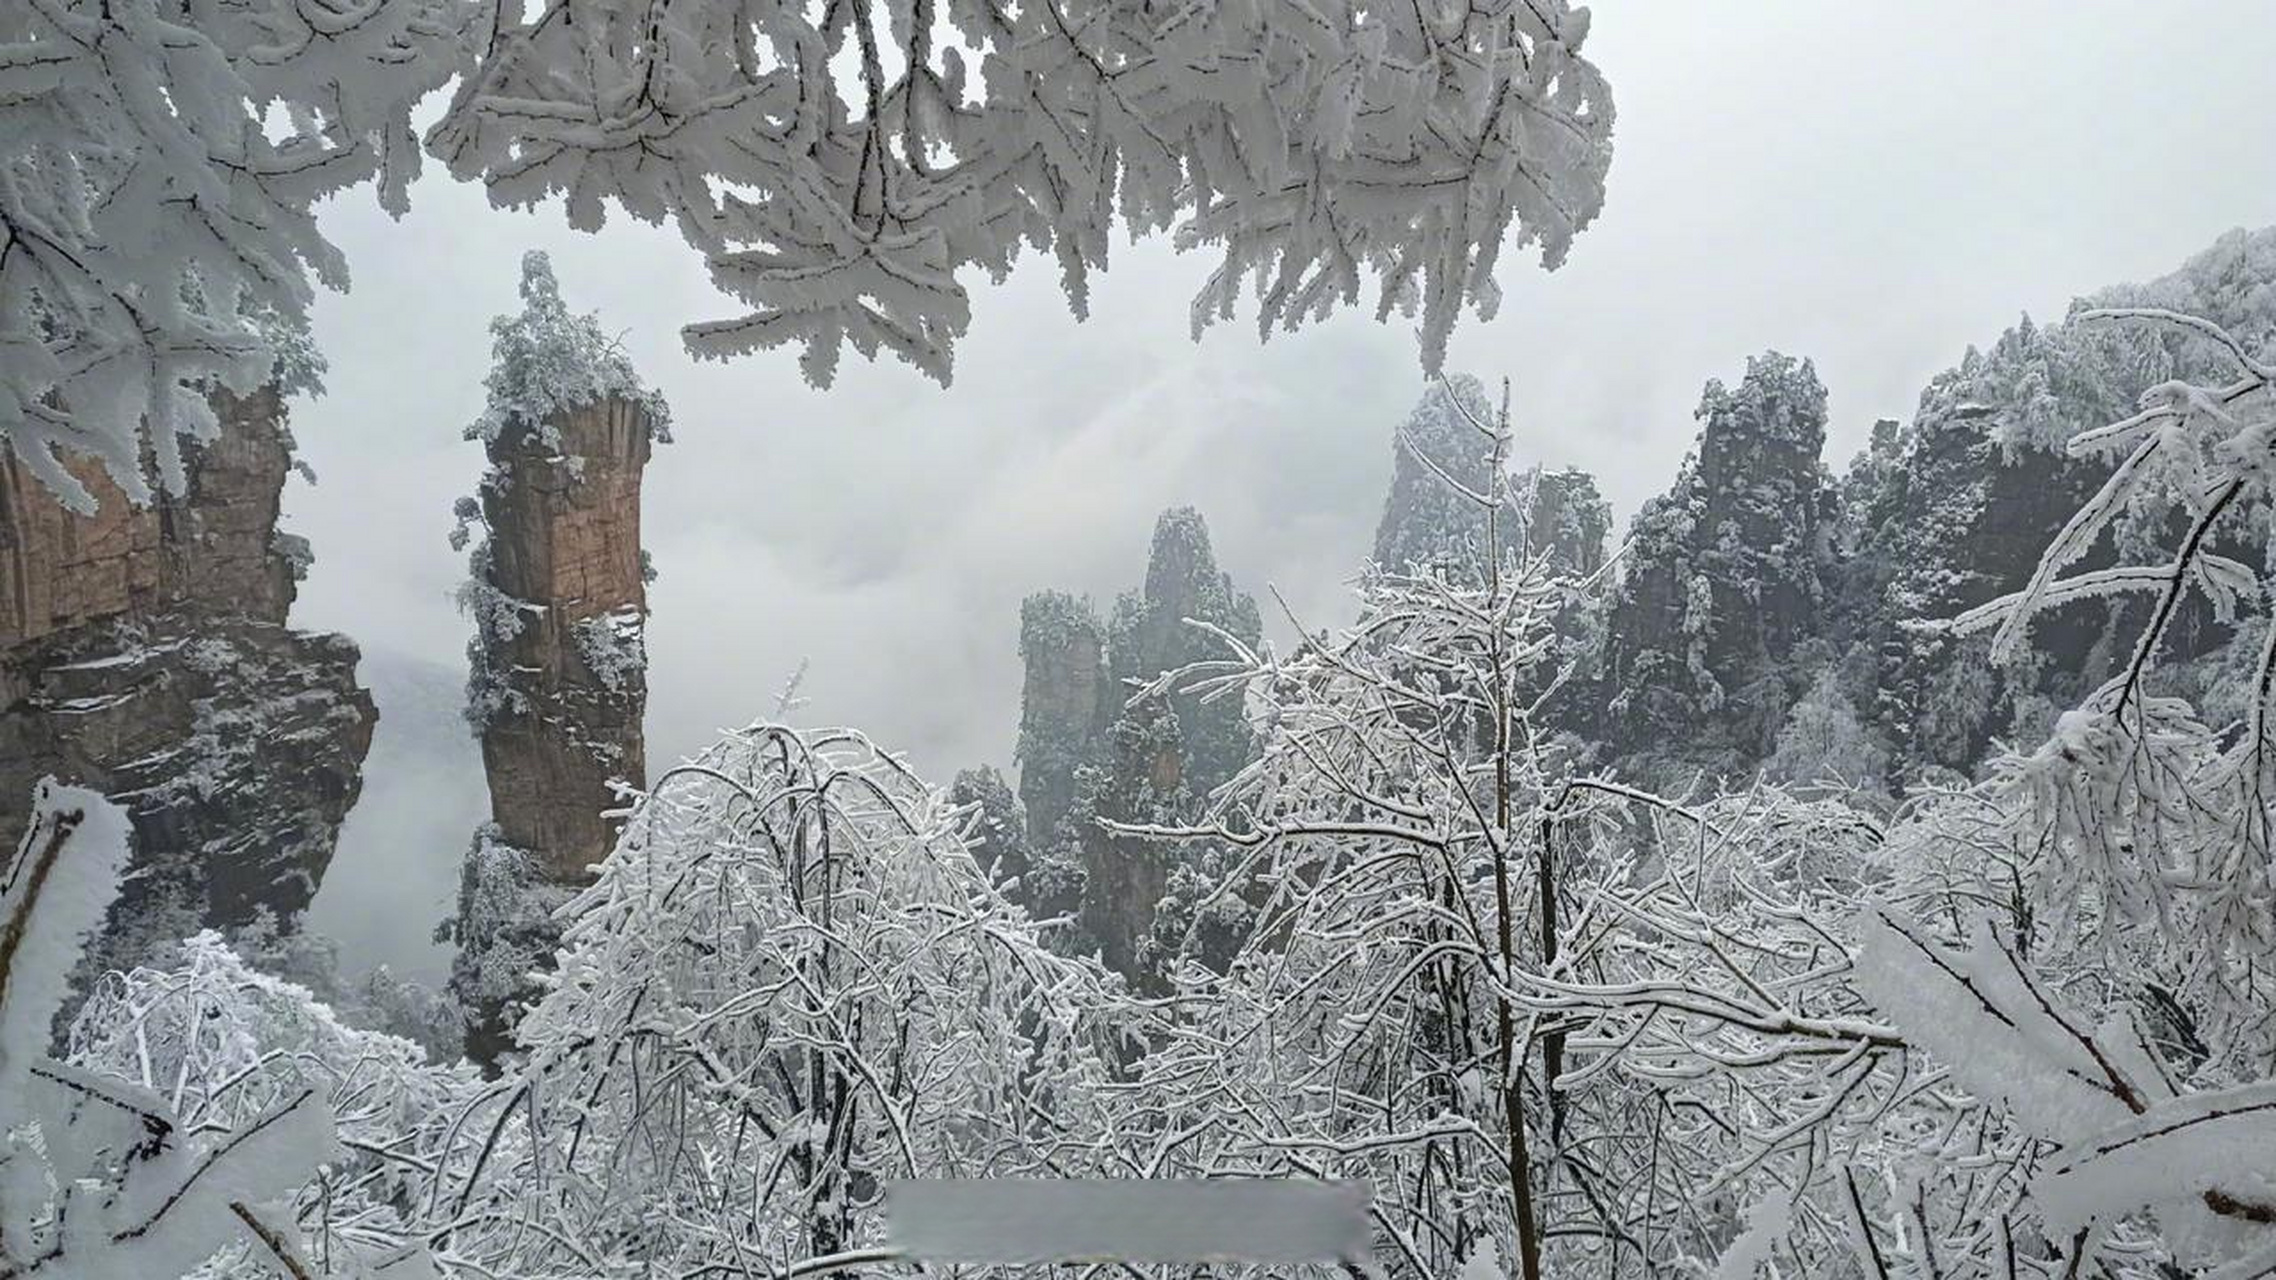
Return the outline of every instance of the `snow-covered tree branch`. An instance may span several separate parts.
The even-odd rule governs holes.
[[[100,1279],[184,1275],[221,1250],[234,1247],[291,1276],[312,1275],[298,1232],[270,1203],[338,1153],[331,1112],[312,1088],[285,1088],[246,1097],[228,1128],[211,1134],[158,1093],[44,1056],[85,935],[99,923],[117,890],[127,855],[127,814],[97,793],[49,782],[40,785],[32,821],[0,884],[0,1277],[63,1276]]]
[[[469,8],[452,0],[379,0],[337,7],[270,0],[228,5],[13,0],[0,10],[0,132],[11,140],[0,170],[0,432],[18,457],[66,502],[84,511],[94,499],[58,460],[72,454],[95,457],[136,501],[149,495],[146,449],[160,484],[178,494],[184,481],[180,439],[209,440],[219,428],[205,392],[214,385],[245,394],[273,375],[280,354],[263,317],[303,324],[314,281],[346,288],[349,266],[317,228],[315,206],[326,197],[376,180],[383,204],[400,213],[422,154],[409,120],[416,101],[451,78]]]
[[[1260,332],[1296,327],[1374,290],[1377,314],[1419,315],[1423,366],[1435,372],[1462,305],[1493,314],[1499,253],[1512,239],[1554,267],[1601,206],[1613,113],[1604,79],[1580,55],[1589,15],[1561,0],[1495,0],[1385,10],[1340,0],[1140,7],[1084,0],[1003,6],[988,0],[818,0],[775,10],[704,0],[633,6],[590,0],[499,7],[454,0],[376,0],[345,6],[13,0],[0,13],[0,131],[20,142],[0,167],[0,435],[68,502],[91,502],[58,453],[97,456],[131,496],[146,495],[145,449],[169,489],[182,483],[178,437],[210,438],[209,384],[245,392],[270,374],[279,352],[254,318],[304,319],[313,282],[345,289],[349,265],[317,229],[317,202],[370,181],[399,215],[423,150],[409,123],[420,98],[455,81],[448,112],[423,141],[459,178],[483,182],[501,207],[564,198],[572,226],[598,230],[611,203],[635,218],[677,226],[747,315],[687,326],[690,349],[714,357],[796,343],[808,379],[827,384],[847,343],[867,357],[886,351],[947,383],[974,269],[1000,280],[1024,249],[1055,254],[1077,315],[1119,229],[1216,250],[1220,264],[1192,305],[1195,330],[1232,313],[1242,286],[1254,284]]]

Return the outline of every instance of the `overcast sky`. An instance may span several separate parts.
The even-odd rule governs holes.
[[[287,523],[317,550],[294,622],[350,634],[368,649],[461,667],[468,626],[448,600],[465,562],[446,545],[452,499],[471,490],[483,460],[458,433],[482,408],[490,316],[513,308],[520,251],[547,248],[572,307],[597,311],[673,405],[678,442],[657,451],[646,480],[645,537],[662,575],[651,594],[651,769],[768,710],[786,675],[811,656],[804,720],[859,725],[939,779],[980,760],[1007,766],[1018,712],[1017,602],[1053,585],[1107,600],[1139,579],[1153,516],[1166,505],[1197,505],[1241,587],[1279,586],[1310,626],[1344,620],[1343,581],[1368,549],[1390,467],[1390,429],[1422,390],[1412,330],[1356,313],[1262,347],[1246,322],[1189,342],[1185,306],[1212,263],[1153,242],[1128,247],[1094,288],[1090,321],[1069,318],[1048,259],[992,290],[975,272],[974,318],[950,389],[848,353],[833,390],[805,387],[792,350],[698,365],[679,346],[681,323],[736,314],[677,236],[620,219],[595,237],[569,231],[557,210],[509,215],[433,171],[395,223],[360,193],[324,219],[356,272],[353,292],[320,300],[314,330],[331,363],[329,396],[295,407],[294,430],[323,483],[287,491]],[[1457,330],[1449,367],[1512,380],[1525,459],[1593,470],[1624,519],[1668,481],[1696,432],[1691,415],[1705,378],[1736,379],[1747,355],[1770,347],[1814,359],[1831,396],[1831,461],[1846,462],[1876,417],[1909,417],[1924,380],[2025,313],[2056,316],[2074,294],[2167,272],[2228,228],[2276,223],[2276,151],[2266,146],[2276,31],[2265,3],[1921,0],[1831,4],[1816,0],[1603,0],[1585,51],[1609,76],[1619,116],[1605,211],[1555,274],[1507,255],[1501,316]]]

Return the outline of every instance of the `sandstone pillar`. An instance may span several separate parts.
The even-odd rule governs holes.
[[[641,544],[640,484],[653,443],[668,440],[668,410],[591,317],[568,313],[544,254],[523,259],[523,314],[498,321],[489,410],[466,434],[484,443],[489,466],[476,497],[460,503],[460,538],[477,521],[485,529],[460,600],[477,627],[471,644],[468,718],[480,737],[493,814],[468,851],[454,931],[460,947],[451,983],[469,1017],[468,1052],[489,1064],[512,1045],[511,1030],[530,994],[532,972],[551,967],[560,932],[552,911],[586,883],[614,844],[625,789],[644,786],[646,563]]]

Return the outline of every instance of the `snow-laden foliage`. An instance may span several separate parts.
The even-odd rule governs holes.
[[[1557,1077],[1559,1048],[1517,1001],[1512,975],[1556,967],[1556,868],[1535,855],[1546,750],[1533,736],[1532,713],[1558,680],[1548,624],[1563,595],[1542,563],[1520,561],[1504,543],[1510,436],[1506,398],[1498,418],[1455,412],[1483,458],[1484,488],[1459,490],[1479,505],[1477,560],[1437,574],[1372,574],[1361,587],[1362,621],[1282,659],[1219,633],[1225,657],[1168,673],[1157,683],[1214,698],[1246,698],[1264,725],[1259,757],[1224,787],[1203,823],[1119,825],[1126,836],[1218,843],[1241,859],[1194,915],[1229,899],[1253,910],[1246,938],[1221,975],[1189,964],[1178,996],[1147,1031],[1158,1047],[1137,1064],[1136,1126],[1155,1142],[1163,1172],[1361,1177],[1373,1184],[1379,1261],[1398,1277],[1455,1275],[1483,1255],[1517,1260],[1523,1275],[1563,1274],[1562,1243],[1544,1245],[1545,1225],[1568,1220],[1559,1197],[1592,1195],[1593,1170],[1573,1177],[1550,1156],[1566,1122],[1543,1085]]]
[[[2025,661],[2030,618],[2081,592],[2140,591],[2153,605],[2117,674],[2056,720],[2045,744],[2002,755],[1973,788],[1915,795],[1885,829],[1860,817],[1864,848],[1842,861],[1830,836],[1806,842],[1798,859],[1699,809],[1699,847],[1730,863],[1745,894],[1713,901],[1707,864],[1672,858],[1661,899],[1618,887],[1597,899],[1622,922],[1593,946],[1629,961],[1586,983],[1549,984],[1548,1010],[1588,1016],[1586,1039],[1608,1051],[1606,1070],[1711,1084],[1713,1121],[1679,1146],[1715,1160],[1715,1179],[1747,1205],[1784,1201],[1782,1239],[1747,1233],[1766,1261],[1806,1274],[1986,1276],[2261,1276],[2276,1262],[2271,993],[2269,711],[2276,659],[2261,648],[2237,722],[2218,732],[2159,686],[2155,664],[2174,615],[2193,596],[2214,613],[2269,606],[2260,576],[2209,551],[2223,524],[2266,502],[2271,369],[2229,333],[2171,312],[2082,313],[2073,322],[2181,326],[2230,354],[2232,380],[2155,386],[2136,415],[2070,440],[2074,453],[2117,458],[2107,480],[2055,539],[2025,589],[1957,619],[1955,627],[1997,629],[1997,656]],[[2123,511],[2164,501],[2179,503],[2174,540],[2145,565],[2068,572]],[[1674,1014],[1636,1022],[1639,1002]]]
[[[1371,273],[1382,311],[1421,312],[1425,367],[1434,370],[1464,299],[1490,316],[1500,296],[1491,276],[1504,242],[1538,246],[1552,267],[1601,206],[1613,113],[1603,79],[1580,55],[1588,14],[1559,1],[1390,9],[1348,3],[1199,4],[1160,10],[1086,2],[1003,8],[973,3],[807,4],[764,10],[705,0],[642,11],[588,0],[556,0],[502,20],[428,143],[459,177],[482,180],[501,207],[565,196],[573,226],[599,228],[612,201],[636,219],[674,223],[707,258],[715,285],[750,306],[747,316],[688,327],[690,349],[714,357],[797,342],[808,379],[827,385],[848,342],[866,357],[885,349],[944,383],[970,311],[962,274],[975,266],[1000,279],[1024,248],[1056,255],[1072,309],[1085,312],[1089,272],[1104,268],[1116,223],[1137,234],[1174,228],[1180,244],[1221,249],[1221,264],[1192,306],[1195,329],[1231,312],[1243,283],[1255,282],[1260,330],[1293,327],[1356,300]]]
[[[644,619],[638,610],[627,607],[582,619],[572,626],[573,637],[584,664],[608,690],[615,692],[644,677],[647,661],[644,639]]]
[[[472,1021],[494,1017],[508,1030],[526,1002],[532,974],[546,968],[561,938],[556,912],[570,896],[568,890],[545,883],[535,869],[531,853],[501,842],[496,824],[484,823],[476,830],[463,864],[457,909],[441,930],[458,943],[450,981],[450,993]],[[488,1028],[474,1027],[476,1038]]]
[[[824,1271],[879,1257],[881,1179],[909,1176],[1044,1176],[1127,1171],[1105,1126],[1107,987],[1096,964],[1053,955],[1024,915],[995,892],[957,835],[965,814],[856,734],[754,727],[666,774],[638,807],[597,881],[548,920],[561,949],[556,972],[518,1030],[524,1054],[489,1083],[464,1064],[431,1064],[410,1041],[346,1026],[303,987],[255,972],[211,934],[190,939],[168,965],[106,978],[74,1026],[76,1076],[148,1083],[196,1129],[232,1143],[255,1132],[277,1097],[331,1099],[343,1145],[322,1163],[282,1164],[261,1221],[295,1244],[304,1277],[440,1275],[495,1280]],[[501,909],[527,908],[507,850],[489,850]]]
[[[248,922],[218,930],[222,943],[250,969],[307,991],[314,1001],[330,1008],[344,1025],[384,1033],[418,1044],[433,1062],[455,1062],[464,1052],[464,1014],[444,991],[380,964],[355,975],[342,972],[339,942],[262,907]],[[154,970],[179,969],[190,935],[175,934],[173,942],[136,967]]]
[[[1888,753],[1874,738],[1842,688],[1837,673],[1830,667],[1824,669],[1801,700],[1796,703],[1778,734],[1773,751],[1764,764],[1765,776],[1775,781],[1803,784],[1829,784],[1879,792],[1887,781]]]
[[[340,1153],[329,1109],[313,1088],[250,1089],[229,1102],[235,1122],[217,1133],[182,1104],[223,1081],[220,1074],[186,1071],[174,1077],[172,1097],[48,1059],[44,1053],[82,945],[115,895],[129,854],[127,813],[97,793],[48,781],[40,784],[22,842],[0,880],[0,1275],[126,1280],[182,1275],[223,1249],[240,1250],[288,1273],[308,1274],[304,1247],[289,1211],[272,1202]]]
[[[542,1275],[585,1264],[666,1276],[765,1269],[878,1244],[881,1179],[910,1176],[1017,1176],[1091,1169],[1096,1159],[1085,1099],[1097,1083],[1095,967],[1051,956],[1022,914],[996,894],[956,835],[956,809],[857,734],[764,728],[737,734],[658,779],[594,884],[563,910],[567,926],[553,986],[520,1026],[529,1123],[473,1202],[527,1227],[459,1239],[458,1253],[491,1274]]]
[[[564,0],[505,10],[458,0],[382,0],[345,10],[265,0],[226,5],[12,0],[0,18],[0,134],[12,142],[0,176],[0,433],[33,472],[81,510],[94,499],[60,464],[57,450],[96,455],[135,500],[146,499],[145,445],[168,492],[182,490],[180,437],[211,438],[210,384],[245,393],[276,370],[297,384],[308,367],[261,319],[303,320],[316,282],[345,289],[349,265],[315,225],[319,202],[370,181],[399,215],[423,151],[409,124],[416,103],[456,79],[446,114],[423,141],[459,178],[484,182],[495,205],[526,207],[560,195],[573,227],[597,230],[611,202],[636,219],[674,224],[748,315],[687,328],[690,349],[713,357],[797,342],[807,377],[827,384],[847,342],[868,357],[888,350],[944,383],[969,315],[970,268],[1000,279],[1024,249],[1055,254],[1077,315],[1118,229],[1220,250],[1220,265],[1192,306],[1195,329],[1231,312],[1243,284],[1256,285],[1259,329],[1292,328],[1356,300],[1372,276],[1379,314],[1420,312],[1424,365],[1434,370],[1462,305],[1493,314],[1503,245],[1536,246],[1552,268],[1601,207],[1613,114],[1604,80],[1580,55],[1589,16],[1561,0],[1495,0],[1463,8],[1371,8],[1348,0],[1140,9],[1111,4],[807,3],[772,9],[696,0],[651,7]]]
[[[414,1224],[424,1208],[434,1157],[451,1146],[451,1133],[484,1086],[470,1066],[434,1064],[408,1039],[348,1026],[306,989],[256,970],[210,931],[187,939],[170,965],[105,976],[72,1025],[70,1061],[74,1067],[127,1082],[164,1100],[171,1113],[193,1132],[241,1135],[277,1107],[310,1091],[332,1109],[342,1151],[322,1166],[288,1171],[306,1180],[280,1204],[318,1274],[349,1275],[360,1265],[385,1276],[411,1275],[428,1260]],[[222,1259],[222,1274],[258,1274],[256,1244],[247,1242]]]
[[[557,420],[560,415],[614,398],[639,406],[653,441],[670,442],[670,411],[662,393],[645,385],[617,341],[600,328],[596,315],[571,313],[563,300],[547,254],[533,249],[523,254],[519,290],[524,306],[520,313],[493,318],[493,363],[485,382],[489,396],[483,413],[465,429],[465,439],[493,443],[510,430],[530,431],[549,446],[558,447]]]
[[[513,682],[511,668],[505,659],[506,647],[544,607],[508,595],[490,583],[488,568],[494,553],[487,538],[470,553],[471,574],[456,590],[455,599],[459,609],[473,620],[475,633],[468,643],[469,672],[465,718],[477,732],[501,714],[526,711],[528,698]]]
[[[452,0],[390,0],[342,10],[273,0],[226,4],[13,0],[0,15],[0,135],[10,140],[0,166],[0,435],[27,467],[76,510],[91,510],[94,496],[63,469],[57,451],[95,456],[133,500],[151,496],[143,460],[146,447],[165,491],[180,495],[186,482],[181,439],[210,440],[220,428],[207,394],[215,383],[243,395],[274,374],[301,383],[314,371],[295,339],[311,299],[311,278],[344,289],[349,267],[316,226],[315,206],[327,197],[376,179],[384,207],[400,213],[422,152],[409,123],[414,103],[449,79],[472,7]]]

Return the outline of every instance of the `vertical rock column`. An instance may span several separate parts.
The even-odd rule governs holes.
[[[640,550],[640,483],[651,450],[648,422],[638,405],[614,397],[561,415],[550,433],[518,428],[490,442],[494,481],[481,496],[490,531],[489,585],[503,597],[520,603],[520,622],[492,656],[501,696],[482,724],[481,741],[497,842],[528,852],[537,878],[556,885],[581,885],[612,845],[616,826],[602,815],[617,805],[616,785],[644,783],[643,716],[646,694],[642,633],[647,611]]]
[[[491,1064],[512,1045],[512,1028],[531,993],[531,974],[551,966],[560,931],[552,912],[590,879],[616,839],[622,788],[644,785],[646,565],[640,539],[640,485],[653,443],[668,440],[668,412],[592,318],[568,313],[543,254],[524,257],[523,314],[495,322],[496,352],[488,411],[466,434],[484,442],[489,465],[477,499],[461,500],[459,545],[477,522],[485,531],[460,598],[477,625],[471,644],[468,718],[480,737],[493,814],[469,849],[453,931],[459,944],[452,985],[467,1013],[469,1054]]]

